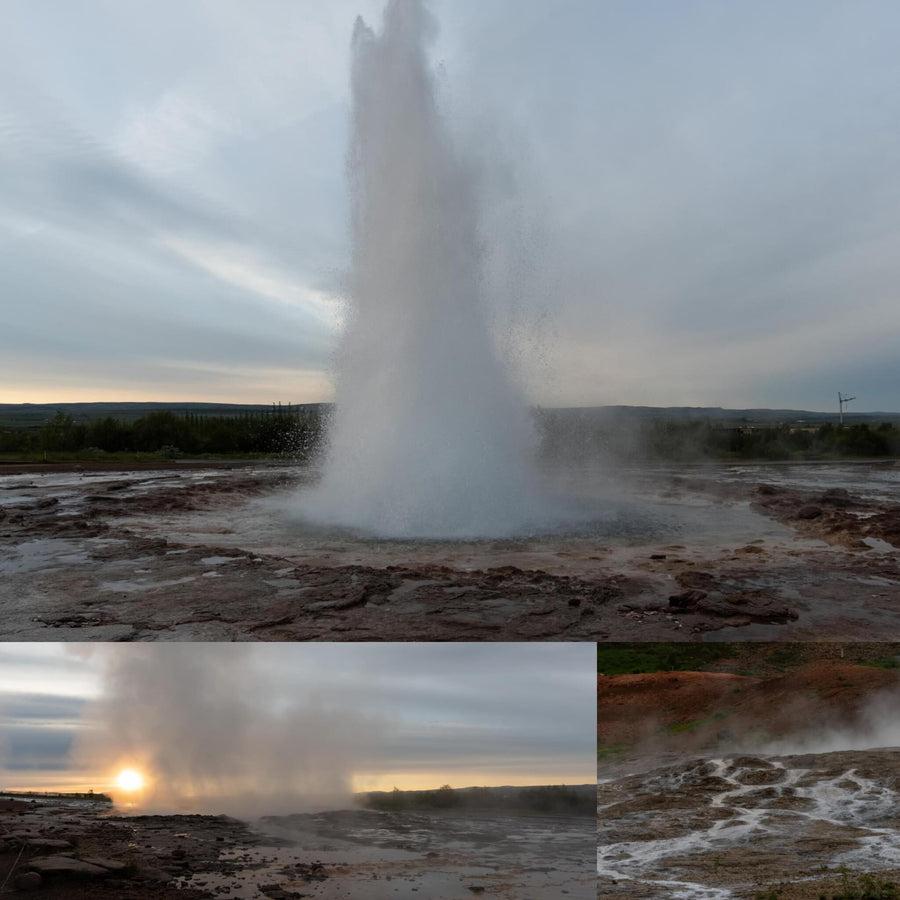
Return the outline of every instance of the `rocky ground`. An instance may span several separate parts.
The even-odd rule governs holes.
[[[713,758],[701,757],[604,782],[599,787],[599,898],[690,898],[694,900],[815,900],[825,897],[892,897],[891,893],[862,893],[865,880],[900,890],[900,748],[797,755],[739,755]]]
[[[593,859],[596,841],[592,819],[584,817],[384,813],[360,810],[264,818],[252,826],[228,817],[197,815],[115,816],[98,804],[6,801],[0,804],[0,888],[2,894],[70,900],[91,898],[187,900],[220,897],[248,900],[292,900],[306,896],[327,900],[413,900],[413,895],[458,900],[478,896],[517,900],[592,900],[596,891]]]
[[[195,468],[184,465],[156,471],[46,471],[0,475],[0,599],[4,604],[3,640],[391,640],[540,640],[865,639],[875,632],[887,639],[900,638],[900,503],[895,494],[770,478],[771,469],[710,469],[687,473],[645,473],[635,480],[626,511],[594,532],[506,541],[420,542],[372,541],[334,533],[316,533],[277,521],[281,512],[266,504],[308,478],[306,471],[287,466]],[[867,470],[890,487],[897,467],[880,464]]]
[[[145,898],[189,900],[214,896],[200,884],[188,890],[177,889],[176,883],[195,874],[226,876],[233,865],[219,860],[225,850],[258,845],[259,839],[244,823],[226,817],[208,816],[147,816],[121,817],[109,815],[106,807],[100,804],[49,801],[5,801],[0,807],[0,884],[6,883],[1,893],[66,900],[101,898],[113,900],[141,900]]]

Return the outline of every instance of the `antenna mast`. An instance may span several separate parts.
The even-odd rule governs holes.
[[[841,392],[838,392],[839,402],[839,408],[840,426],[843,427],[843,417],[844,405],[857,398],[842,395]]]

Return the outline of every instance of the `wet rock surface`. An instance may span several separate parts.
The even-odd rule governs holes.
[[[718,758],[698,757],[636,773],[613,776],[598,786],[600,897],[705,898],[748,900],[777,887],[778,897],[815,900],[827,891],[838,893],[842,883],[866,874],[887,880],[900,879],[900,748],[796,755],[744,755]]]
[[[212,895],[197,889],[180,890],[175,883],[189,872],[221,869],[219,857],[225,847],[255,845],[259,840],[242,821],[214,816],[146,816],[124,817],[110,815],[106,804],[85,802],[40,800],[0,806],[0,883],[9,875],[9,884],[22,894],[66,900],[81,898],[195,900]]]
[[[486,541],[381,541],[298,525],[285,514],[283,499],[312,476],[291,466],[197,468],[175,467],[158,471],[39,472],[0,476],[0,599],[4,600],[3,639],[140,640],[542,640],[865,639],[876,629],[887,639],[900,637],[900,531],[899,470],[884,465],[846,468],[856,479],[849,488],[834,484],[836,468],[746,467],[630,472],[627,492],[610,499],[609,475],[572,486],[588,495],[602,521],[581,533]]]
[[[290,846],[283,851],[250,851],[245,858],[264,865],[252,879],[217,885],[231,888],[231,896],[253,897],[252,891],[266,888],[268,897],[280,891],[328,900],[351,898],[411,900],[416,897],[464,898],[476,895],[522,900],[593,900],[597,893],[594,860],[597,839],[591,817],[512,815],[485,811],[465,815],[451,812],[394,813],[365,810],[347,810],[321,813],[266,817],[257,824],[261,834],[287,840]],[[308,849],[316,861],[311,865],[298,864],[289,854],[296,843]]]
[[[761,484],[753,501],[754,506],[782,522],[792,524],[801,534],[855,550],[865,551],[872,547],[864,541],[871,539],[888,543],[900,549],[900,504],[885,503],[879,498],[873,498],[841,488],[831,488],[821,491],[813,491],[784,487],[774,490],[761,490]]]

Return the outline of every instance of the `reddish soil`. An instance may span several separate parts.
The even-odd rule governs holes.
[[[900,684],[900,671],[819,659],[782,675],[760,677],[714,672],[663,672],[648,674],[598,676],[598,744],[608,747],[630,748],[639,754],[661,752],[699,752],[717,747],[724,742],[733,745],[752,740],[758,744],[816,729],[852,727],[858,724],[861,712],[872,697]]]

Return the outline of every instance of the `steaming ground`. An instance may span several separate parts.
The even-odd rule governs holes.
[[[259,900],[315,897],[321,900],[400,900],[426,897],[465,898],[480,894],[511,900],[587,900],[596,896],[596,877],[592,864],[597,842],[591,817],[484,815],[469,818],[451,813],[385,813],[351,810],[263,818],[249,822],[212,815],[110,815],[97,804],[45,802],[5,804],[0,799],[0,883],[13,866],[14,877],[32,871],[43,872],[44,883],[37,895],[60,900],[83,898],[190,900],[223,896]]]
[[[852,464],[671,467],[608,471],[574,470],[545,475],[545,489],[577,514],[537,534],[506,539],[454,540],[377,539],[358,532],[302,524],[304,491],[314,482],[314,472],[297,466],[173,466],[156,470],[33,470],[0,476],[0,598],[4,599],[3,638],[21,640],[298,640],[557,639],[578,640],[865,639],[875,633],[887,640],[900,637],[900,511],[897,464]]]
[[[900,883],[900,731],[897,726],[900,672],[880,666],[897,653],[897,645],[812,644],[788,645],[779,643],[736,654],[734,659],[708,663],[702,671],[598,676],[598,739],[601,750],[598,791],[600,896],[612,898],[699,898],[703,900],[753,900],[774,895],[785,900],[819,900],[823,896],[890,896],[849,890],[861,887],[861,876]]]

